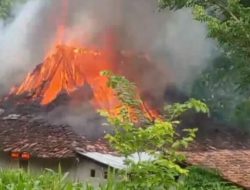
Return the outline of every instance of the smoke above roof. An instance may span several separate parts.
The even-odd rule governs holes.
[[[157,1],[141,0],[136,1],[132,0],[123,1],[111,0],[73,0],[68,3],[68,14],[64,15],[59,14],[63,8],[64,4],[64,0],[30,0],[22,6],[19,5],[13,9],[14,18],[5,25],[1,24],[0,31],[0,60],[1,64],[0,79],[1,93],[6,93],[6,89],[15,84],[20,83],[24,76],[43,60],[56,34],[56,25],[63,15],[65,18],[67,34],[64,40],[66,42],[73,39],[79,39],[83,43],[89,45],[98,45],[100,43],[100,33],[115,26],[117,29],[119,37],[119,49],[128,49],[132,51],[145,52],[155,63],[159,70],[164,71],[157,83],[150,81],[145,81],[152,90],[161,89],[169,83],[180,85],[189,80],[190,84],[193,80],[206,65],[207,61],[212,55],[215,46],[213,41],[206,38],[207,32],[204,25],[194,21],[190,10],[186,9],[175,12],[171,12],[167,10],[158,12]],[[148,71],[145,75],[149,75],[153,74]]]

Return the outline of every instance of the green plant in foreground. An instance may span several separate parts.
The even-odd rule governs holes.
[[[106,183],[99,187],[95,187],[89,184],[74,182],[66,178],[67,174],[63,174],[59,171],[60,172],[55,172],[51,170],[45,170],[42,174],[38,175],[31,175],[30,173],[20,170],[0,170],[0,190],[126,190],[130,188],[127,185],[120,183],[111,175]],[[240,189],[222,180],[220,176],[216,172],[197,167],[191,167],[189,174],[184,180],[177,190],[240,190]],[[154,190],[154,188],[149,189]]]
[[[186,178],[183,184],[184,185],[180,187],[180,190],[241,190],[241,188],[239,188],[223,180],[222,179],[219,174],[215,171],[199,167],[191,167],[190,170],[189,176]]]
[[[47,170],[45,171],[40,175],[39,176],[33,175],[22,170],[3,170],[1,171],[0,172],[0,190],[83,190],[83,185],[79,183],[75,183],[70,181],[65,178],[67,178],[67,174],[62,174],[60,171],[57,173],[51,170]]]
[[[179,116],[188,110],[193,109],[198,112],[207,113],[208,109],[205,104],[197,100],[192,99],[183,104],[175,104],[166,108],[168,112],[168,116],[165,118],[159,115],[157,119],[152,119],[143,108],[143,104],[137,92],[135,85],[122,76],[115,75],[109,71],[105,71],[100,74],[108,78],[108,86],[114,90],[121,104],[120,111],[116,116],[110,114],[106,111],[101,111],[102,116],[106,117],[108,121],[114,129],[114,134],[106,136],[110,143],[118,152],[126,157],[127,165],[127,169],[122,174],[123,178],[121,182],[125,185],[127,189],[141,189],[145,190],[150,189],[167,189],[174,186],[179,186],[176,177],[188,174],[188,170],[179,165],[184,159],[184,155],[177,151],[181,148],[185,148],[194,140],[196,129],[191,129],[185,130],[187,136],[181,137],[177,134],[175,129],[181,121],[177,120]],[[138,162],[134,162],[129,159],[129,155],[136,153],[139,158]],[[141,152],[146,153],[153,159],[144,161]],[[134,114],[131,116],[131,110]],[[133,119],[137,117],[137,121]]]

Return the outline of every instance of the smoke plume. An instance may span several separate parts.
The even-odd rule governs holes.
[[[162,99],[164,95],[165,89],[168,85],[173,84],[180,87],[186,84],[192,84],[192,82],[206,66],[207,61],[211,58],[215,46],[214,42],[206,38],[207,34],[206,27],[193,19],[191,11],[188,9],[173,12],[166,10],[158,11],[157,1],[147,0],[72,0],[68,1],[62,0],[29,0],[25,5],[19,6],[13,10],[14,18],[6,24],[0,24],[0,61],[1,65],[0,74],[0,79],[1,93],[5,94],[12,85],[20,83],[26,74],[30,71],[38,64],[42,62],[52,43],[56,35],[57,28],[59,24],[65,24],[66,30],[63,44],[72,41],[76,41],[87,46],[98,46],[102,47],[110,44],[106,44],[105,40],[110,35],[115,33],[116,37],[116,49],[147,54],[147,57],[153,62],[153,67],[147,68],[144,64],[136,63],[136,69],[126,72],[130,73],[131,77],[135,76],[140,79],[143,90],[151,93],[155,98]]]

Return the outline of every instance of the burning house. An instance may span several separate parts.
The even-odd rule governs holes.
[[[72,178],[82,180],[89,180],[95,183],[102,182],[107,176],[107,167],[120,169],[124,167],[123,158],[116,155],[103,138],[105,134],[109,132],[109,127],[104,125],[105,120],[97,114],[97,110],[104,109],[114,115],[119,112],[121,105],[112,89],[106,87],[107,79],[99,74],[102,70],[108,70],[125,76],[138,86],[138,93],[143,101],[142,107],[146,116],[152,119],[156,117],[165,101],[185,99],[185,96],[178,96],[175,90],[166,98],[166,88],[173,84],[175,86],[193,79],[205,62],[211,50],[211,44],[206,37],[206,29],[201,25],[193,21],[192,16],[188,11],[164,14],[156,12],[157,6],[154,1],[140,0],[102,0],[103,4],[98,0],[53,0],[49,1],[37,0],[31,0],[27,5],[16,21],[10,33],[6,44],[11,44],[11,48],[7,48],[0,42],[0,62],[6,63],[7,67],[1,67],[0,76],[0,86],[8,87],[8,92],[4,91],[0,103],[0,168],[21,168],[28,169],[32,172],[39,172],[45,168],[58,169],[59,163],[64,171],[69,171]],[[208,146],[214,151],[213,157],[218,157],[218,163],[228,180],[232,172],[227,172],[227,163],[222,164],[220,155],[217,155],[216,148],[224,149],[229,146],[223,144],[219,139],[225,139],[224,132],[210,128],[199,131],[204,134],[197,137],[201,142],[195,149],[201,153],[190,153],[191,162],[200,164],[211,158],[210,154],[204,154]],[[18,51],[8,51],[16,48],[8,40],[13,41],[20,35],[16,31],[20,31],[21,41],[17,46]],[[232,158],[232,163],[244,157],[242,151],[234,158],[226,151],[224,156]],[[246,181],[243,176],[237,175],[234,181]],[[23,59],[26,54],[25,49],[29,52],[30,57]],[[27,34],[23,37],[21,33],[25,30]],[[228,142],[232,145],[232,139],[228,138]],[[213,165],[213,160],[206,165]],[[25,61],[33,61],[29,65]],[[211,138],[203,138],[209,134]],[[11,35],[13,31],[15,39]]]
[[[18,168],[29,169],[32,173],[40,172],[46,168],[57,170],[60,164],[64,172],[68,171],[74,179],[84,180],[93,177],[104,179],[102,174],[106,171],[108,166],[103,165],[85,158],[78,153],[81,149],[81,152],[98,152],[104,154],[114,154],[103,139],[98,139],[91,141],[77,135],[69,126],[64,125],[52,125],[38,119],[26,116],[16,115],[9,115],[7,116],[2,116],[0,124],[0,137],[1,141],[0,145],[1,149],[0,166],[2,168]],[[97,171],[95,176],[89,174],[94,171]]]
[[[20,169],[28,170],[32,173],[39,173],[46,169],[51,169],[57,171],[60,166],[63,172],[68,172],[70,179],[88,182],[97,185],[103,182],[107,179],[109,169],[125,169],[125,158],[114,152],[103,138],[89,140],[87,137],[81,136],[75,133],[69,125],[53,125],[42,119],[29,115],[5,114],[2,109],[2,114],[0,117],[0,169]],[[139,157],[146,160],[151,159],[147,154],[143,154]],[[132,155],[131,159],[135,161],[139,160],[138,155]]]
[[[155,117],[157,113],[155,98],[146,92],[143,85],[145,77],[137,77],[133,74],[140,72],[145,73],[149,70],[154,70],[156,69],[146,54],[137,52],[121,50],[117,46],[118,40],[116,27],[104,31],[106,34],[101,37],[104,45],[95,47],[91,46],[86,46],[76,40],[64,42],[64,37],[68,34],[65,25],[65,13],[67,13],[68,0],[63,0],[62,17],[57,26],[56,35],[51,46],[46,53],[43,62],[35,67],[32,72],[28,73],[23,82],[15,86],[10,90],[9,94],[2,99],[0,105],[1,109],[0,120],[0,168],[19,168],[28,169],[32,172],[39,172],[44,169],[48,168],[56,170],[60,165],[64,171],[68,171],[73,179],[82,180],[89,180],[95,183],[101,182],[107,178],[107,171],[108,167],[119,169],[124,168],[123,159],[115,154],[103,138],[110,129],[101,125],[105,121],[97,114],[97,110],[103,109],[114,115],[119,112],[121,105],[112,89],[107,86],[107,79],[99,74],[104,70],[110,70],[119,74],[125,75],[142,87],[138,91],[144,98],[143,104],[141,105],[147,117]]]
[[[78,180],[89,180],[95,183],[101,182],[107,178],[107,171],[108,167],[119,169],[123,167],[122,158],[118,156],[114,157],[114,153],[103,139],[105,132],[105,128],[101,126],[103,121],[96,112],[97,109],[104,109],[108,111],[112,114],[116,114],[119,110],[120,104],[112,90],[107,87],[105,78],[101,77],[99,73],[103,70],[109,69],[114,70],[113,62],[110,60],[107,52],[101,52],[94,50],[61,45],[55,47],[51,54],[46,58],[44,62],[36,67],[19,86],[12,88],[9,94],[1,102],[2,111],[0,118],[0,152],[1,150],[0,165],[1,168],[19,168],[28,169],[32,172],[38,172],[48,168],[56,170],[60,165],[64,171],[68,171],[71,177]],[[87,131],[78,134],[76,129],[68,124],[63,118],[69,115],[58,115],[55,110],[62,105],[65,109],[71,107],[79,114],[82,104],[92,116],[88,118],[91,126],[87,126]],[[148,117],[152,117],[157,112],[149,107],[145,102],[142,106]],[[128,60],[132,58],[140,59],[146,61],[144,57],[127,56],[119,53],[120,59]],[[106,162],[90,155],[90,154],[98,154],[110,162]],[[53,120],[59,119],[59,122],[51,121],[51,114]],[[78,124],[78,126],[84,128],[84,124]],[[114,164],[118,160],[119,166]],[[90,127],[91,133],[88,132]]]

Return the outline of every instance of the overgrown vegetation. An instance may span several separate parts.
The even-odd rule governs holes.
[[[208,170],[204,168],[196,167],[191,167],[190,170],[189,176],[186,178],[182,187],[180,187],[180,190],[239,190],[240,188],[233,185],[223,180],[217,172],[212,170]]]
[[[133,190],[160,189],[167,189],[171,187],[178,187],[179,183],[177,179],[180,176],[185,176],[188,174],[188,170],[180,165],[184,160],[184,155],[177,151],[183,148],[185,148],[194,140],[196,129],[191,129],[185,130],[187,136],[179,136],[176,131],[176,127],[180,124],[179,118],[182,114],[191,109],[195,110],[197,112],[208,113],[208,109],[206,105],[200,101],[192,99],[182,104],[177,103],[171,106],[166,106],[166,116],[157,115],[156,118],[152,118],[144,108],[144,105],[138,94],[134,83],[128,81],[125,77],[116,75],[108,71],[103,71],[102,75],[108,78],[108,86],[114,90],[121,104],[119,113],[115,115],[111,114],[105,111],[101,111],[101,114],[106,117],[108,121],[114,129],[114,134],[106,136],[107,138],[115,150],[127,158],[127,169],[121,173],[122,177],[121,183],[129,189]],[[128,158],[129,156],[135,153],[139,156],[139,162],[134,162]],[[146,160],[141,157],[145,154],[152,159]]]
[[[0,190],[127,190],[127,187],[122,184],[118,183],[112,178],[109,179],[107,183],[98,187],[94,187],[91,185],[78,182],[74,182],[67,179],[67,174],[63,175],[60,171],[58,173],[48,170],[43,172],[45,173],[38,175],[31,175],[31,174],[21,170],[2,170],[0,173]],[[208,171],[204,169],[198,168],[191,168],[190,173],[187,179],[183,183],[181,187],[176,190],[220,190],[240,190],[240,188],[235,187],[223,181],[216,173]]]
[[[208,32],[209,37],[216,39],[220,44],[227,56],[231,57],[236,56],[245,61],[241,64],[247,64],[249,60],[250,56],[250,35],[249,37],[250,29],[250,13],[249,2],[246,1],[236,0],[180,0],[160,0],[160,5],[162,8],[169,7],[172,9],[179,9],[185,7],[189,7],[193,9],[194,16],[198,21],[205,22],[208,27]]]
[[[108,85],[115,90],[122,106],[119,113],[115,117],[107,112],[101,111],[102,115],[106,117],[115,131],[114,135],[107,136],[107,138],[116,151],[123,155],[127,158],[127,169],[119,173],[121,177],[118,181],[110,178],[107,183],[100,187],[99,190],[127,190],[168,189],[174,187],[181,190],[204,189],[218,190],[239,189],[227,183],[226,183],[215,173],[199,168],[187,168],[181,167],[180,163],[186,158],[177,151],[181,148],[185,148],[194,140],[196,129],[185,130],[187,136],[181,137],[176,133],[176,127],[180,124],[179,116],[188,110],[192,109],[198,112],[207,113],[208,109],[206,105],[200,101],[193,99],[182,104],[176,104],[166,107],[166,116],[151,117],[143,107],[143,103],[137,93],[135,85],[122,76],[117,76],[107,71],[102,74],[108,78]],[[160,4],[161,8],[180,9],[184,7],[188,7],[192,8],[196,19],[207,24],[209,32],[209,37],[216,39],[219,43],[225,63],[220,60],[220,62],[207,69],[194,85],[194,96],[204,99],[212,108],[212,113],[229,120],[237,116],[235,119],[247,125],[249,120],[245,120],[248,116],[250,112],[249,94],[250,72],[248,65],[250,58],[250,10],[248,1],[232,0],[160,0]],[[65,174],[48,171],[39,176],[35,176],[20,170],[21,171],[0,171],[0,190],[34,190],[38,189],[53,190],[84,190],[99,189],[85,184],[68,181]],[[16,0],[2,0],[0,3],[0,18],[5,19],[11,16],[11,8]],[[154,159],[148,160],[139,159],[139,162],[134,162],[129,159],[130,154],[136,153],[140,156],[142,151]],[[229,102],[236,99],[230,91],[245,93],[236,105],[229,104]],[[233,115],[228,114],[229,106],[234,106],[229,110],[234,109]],[[177,178],[185,176],[184,181]],[[230,94],[231,96],[227,98],[226,94]]]
[[[13,17],[11,9],[13,8],[14,4],[21,3],[25,2],[27,0],[1,0],[0,3],[0,19],[4,20],[9,19],[12,15]]]
[[[71,190],[82,189],[83,186],[80,184],[71,182],[66,180],[66,175],[62,175],[62,173],[60,172],[56,173],[52,171],[46,171],[42,174],[38,176],[32,175],[22,170],[2,170],[0,173],[0,190],[53,190]]]
[[[199,98],[205,101],[211,109],[212,115],[221,121],[225,121],[231,124],[235,124],[242,127],[249,128],[249,121],[248,117],[250,108],[250,101],[249,97],[250,89],[250,71],[248,65],[250,61],[250,1],[246,0],[163,0],[159,0],[160,8],[169,8],[172,10],[178,10],[187,7],[193,10],[193,14],[195,19],[207,25],[208,31],[208,36],[218,42],[218,48],[221,54],[219,57],[213,60],[208,67],[197,79],[193,86],[193,93],[189,95],[193,97]]]

